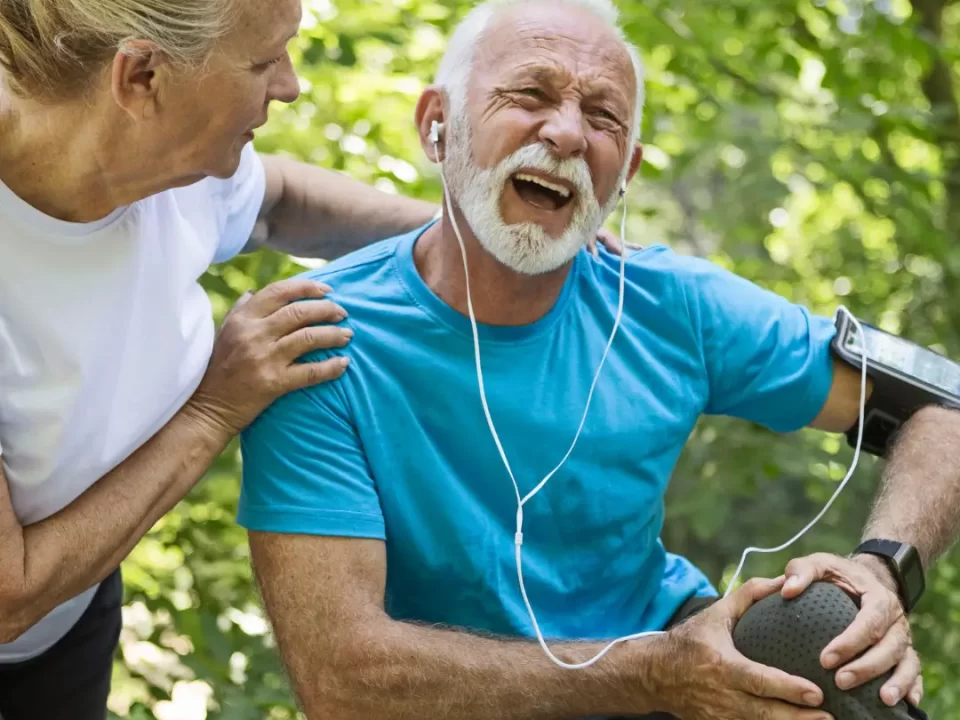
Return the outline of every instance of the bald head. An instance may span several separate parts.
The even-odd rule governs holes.
[[[568,50],[579,40],[585,42],[576,50],[594,63],[610,63],[612,71],[623,76],[624,89],[629,93],[633,111],[630,120],[632,133],[631,144],[638,139],[644,104],[644,68],[636,48],[628,42],[619,22],[618,10],[611,0],[488,0],[474,8],[455,30],[437,73],[436,84],[445,90],[453,107],[457,109],[465,102],[478,59],[493,57],[503,63],[510,61],[507,56],[496,57],[499,48],[515,33],[522,32],[532,40],[537,39],[543,48],[553,45],[559,49],[565,45]],[[624,57],[628,65],[623,66]]]

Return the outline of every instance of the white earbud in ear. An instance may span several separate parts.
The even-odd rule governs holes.
[[[443,128],[443,124],[437,121],[433,121],[431,127],[429,139],[435,145],[439,143]]]

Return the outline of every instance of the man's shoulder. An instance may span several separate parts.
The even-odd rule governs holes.
[[[345,375],[335,380],[306,386],[284,395],[273,402],[241,435],[245,450],[251,457],[268,446],[285,447],[284,443],[311,442],[314,434],[321,433],[328,438],[333,432],[352,433],[353,422],[347,386],[362,387],[366,382],[367,373],[357,372],[356,360],[365,354],[358,346],[368,342],[368,329],[376,327],[381,334],[393,332],[389,314],[401,303],[406,302],[406,294],[396,266],[399,255],[410,251],[410,247],[422,229],[378,241],[314,269],[307,270],[298,276],[327,284],[333,289],[326,297],[344,308],[349,315],[340,325],[355,331],[356,335],[345,347],[312,350],[298,359],[298,363],[320,362],[336,357],[348,357],[353,363]]]
[[[708,296],[745,293],[749,294],[762,290],[757,285],[736,273],[721,260],[679,251],[661,244],[639,249],[631,249],[626,261],[626,271],[628,278],[649,288],[660,287],[674,287],[691,299]]]
[[[715,262],[702,257],[681,252],[662,244],[643,247],[629,246],[623,259],[626,285],[660,297],[677,293],[685,295],[697,294],[727,283],[741,281],[737,277]],[[601,250],[599,259],[595,260],[588,255],[588,265],[596,269],[592,276],[594,281],[612,288],[618,285],[621,259],[619,255]]]
[[[395,256],[401,237],[395,237],[378,241],[304,273],[305,277],[330,284],[334,281],[342,281],[348,283],[362,283],[367,281],[381,270],[384,266],[389,264]]]
[[[361,336],[370,328],[376,328],[380,334],[395,332],[393,319],[400,308],[414,304],[402,276],[401,263],[412,263],[412,246],[424,229],[419,228],[411,232],[378,241],[321,266],[301,273],[300,277],[323,283],[333,288],[326,298],[342,307],[348,315],[345,325]],[[359,338],[340,350],[317,350],[304,357],[302,361],[316,361],[339,355],[351,356],[354,352]]]
[[[723,268],[715,262],[701,256],[681,252],[663,244],[657,244],[644,247],[631,246],[626,259],[627,267],[640,272],[680,274],[693,276],[714,272],[724,272]]]
[[[375,242],[316,268],[304,272],[301,276],[331,285],[338,301],[347,299],[358,292],[366,293],[374,288],[380,294],[398,289],[399,284],[395,264],[400,253],[408,249],[417,236],[422,233],[423,227],[414,231]]]

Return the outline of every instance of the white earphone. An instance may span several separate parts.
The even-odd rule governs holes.
[[[436,151],[438,142],[439,143],[444,125],[436,121],[432,121],[429,137],[430,140],[434,145]]]
[[[517,501],[515,544],[516,567],[521,594],[539,643],[549,659],[562,668],[574,670],[586,668],[594,664],[615,646],[620,643],[645,637],[663,635],[663,631],[640,632],[612,640],[592,658],[577,664],[566,663],[555,656],[545,641],[525,589],[522,566],[523,524],[523,506],[538,493],[557,472],[571,455],[583,429],[601,371],[621,323],[624,303],[626,246],[625,238],[627,213],[626,202],[627,182],[622,183],[619,193],[624,202],[620,232],[621,245],[618,307],[612,331],[599,363],[591,385],[577,431],[569,448],[560,461],[526,496],[522,496],[492,419],[486,397],[483,377],[478,329],[472,301],[466,248],[453,209],[438,146],[443,129],[443,124],[433,120],[429,137],[434,147],[440,167],[447,213],[455,232],[461,251],[465,274],[467,306],[472,329],[475,361],[481,402],[489,429],[514,488]],[[776,548],[764,549],[751,547],[745,550],[735,574],[731,580],[724,597],[734,589],[747,557],[752,552],[769,553],[781,551],[796,542],[823,517],[851,478],[859,458],[865,407],[867,350],[865,337],[858,320],[843,306],[837,309],[847,313],[861,337],[863,357],[861,383],[860,420],[855,454],[847,475],[818,516],[790,541]]]

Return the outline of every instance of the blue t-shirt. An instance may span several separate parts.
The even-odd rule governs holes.
[[[330,284],[356,335],[344,352],[353,360],[342,379],[295,392],[276,401],[242,436],[243,481],[238,521],[249,530],[382,539],[387,553],[386,603],[392,618],[450,625],[508,635],[534,635],[519,589],[513,553],[517,498],[487,426],[479,397],[469,319],[445,304],[422,280],[413,261],[413,247],[423,229],[376,244],[307,275]],[[687,598],[716,594],[707,578],[686,559],[667,553],[659,538],[664,518],[664,494],[676,461],[701,413],[734,415],[786,433],[809,424],[823,407],[831,384],[833,323],[704,261],[654,246],[627,257],[623,321],[600,378],[580,442],[564,466],[525,507],[523,556],[525,585],[545,637],[559,639],[603,639],[662,628]],[[599,260],[584,251],[577,256],[556,305],[539,321],[522,327],[480,326],[482,361],[490,410],[522,494],[528,492],[559,462],[574,437],[592,380],[614,322],[618,298],[619,258],[602,251]]]

